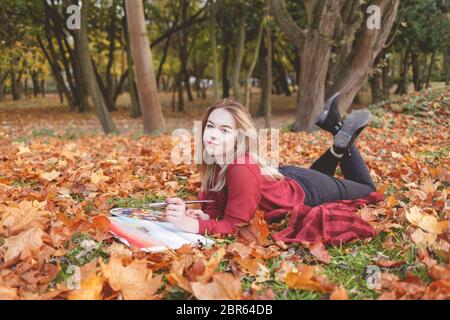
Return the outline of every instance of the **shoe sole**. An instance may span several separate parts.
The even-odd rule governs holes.
[[[328,115],[329,111],[331,107],[334,103],[336,99],[340,94],[340,92],[338,92],[333,95],[333,96],[329,98],[321,113],[316,117],[315,121],[315,125],[319,126],[323,124],[325,121]]]
[[[341,129],[336,135],[334,139],[334,144],[339,148],[347,148],[358,136],[367,125],[369,122],[371,117],[371,113],[367,110],[358,110],[353,112],[347,116]]]

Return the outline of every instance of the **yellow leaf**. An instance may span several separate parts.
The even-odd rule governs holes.
[[[90,178],[92,183],[96,185],[100,183],[109,179],[110,178],[106,176],[105,177],[102,169],[100,169],[96,172],[92,172],[91,176]]]
[[[430,215],[426,215],[422,213],[420,208],[414,205],[410,210],[406,212],[406,217],[409,222],[414,225],[419,227],[428,232],[438,234],[442,233],[447,230],[448,225],[448,221],[438,222],[436,217]]]
[[[47,203],[46,201],[41,202],[35,201],[30,202],[25,200],[21,202],[17,205],[15,204],[8,207],[4,208],[4,212],[2,216],[1,215],[0,225],[6,228],[14,234],[27,229],[31,227],[40,227],[48,221],[49,221],[53,213],[43,210]]]
[[[16,154],[20,155],[24,154],[29,153],[31,152],[29,148],[25,144],[21,143],[23,144],[18,144],[17,146],[19,150],[20,151]]]
[[[218,273],[213,276],[212,282],[204,284],[199,282],[192,282],[191,284],[193,292],[196,298],[200,300],[236,300],[240,298],[241,294],[241,283],[239,279],[228,273]]]
[[[411,240],[418,246],[424,248],[429,247],[433,247],[436,241],[437,235],[434,233],[429,233],[425,232],[420,229],[418,229],[412,234],[411,235]]]
[[[24,259],[31,255],[39,250],[43,243],[42,241],[42,237],[44,233],[41,229],[37,228],[33,228],[19,234],[19,235],[12,237],[6,239],[4,244],[2,248],[4,252],[5,265],[12,261],[18,257]]]
[[[204,283],[208,281],[212,276],[220,263],[225,254],[226,253],[224,248],[220,247],[217,251],[214,252],[208,261],[205,266],[205,270],[203,274],[197,277],[197,281]]]
[[[52,172],[46,172],[40,175],[41,177],[42,178],[50,182],[51,181],[55,180],[56,178],[60,176],[60,172],[55,170],[50,171]]]
[[[108,264],[101,263],[101,268],[104,276],[113,290],[120,291],[125,299],[130,300],[144,300],[155,299],[155,294],[162,284],[161,276],[152,277],[152,271],[147,268],[147,263],[145,259],[141,260],[134,260],[126,266],[123,266],[122,256],[112,255]]]
[[[317,291],[323,293],[327,291],[321,284],[317,282],[312,280],[314,272],[314,267],[305,265],[301,265],[297,269],[293,269],[288,272],[287,273],[284,280],[287,286],[292,289],[297,289],[313,291]]]
[[[69,292],[68,299],[71,300],[101,300],[102,298],[101,291],[102,293],[103,284],[104,280],[103,277],[95,275],[87,279],[81,281],[80,289]]]

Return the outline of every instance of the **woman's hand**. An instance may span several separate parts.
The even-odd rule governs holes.
[[[177,228],[183,231],[193,233],[198,233],[199,231],[199,220],[185,215],[179,218],[169,218],[168,216],[167,221],[168,221],[172,222],[175,226]]]
[[[168,204],[165,209],[165,213],[169,219],[170,216],[174,218],[178,217],[185,216],[186,210],[186,206],[183,200],[179,198],[168,198],[167,201]]]
[[[203,210],[197,209],[190,209],[186,210],[186,215],[190,217],[195,218],[199,220],[209,220],[210,218],[210,216],[202,211]]]
[[[179,229],[186,232],[198,233],[199,229],[199,224],[197,219],[190,217],[186,215],[186,206],[183,200],[176,198],[170,198],[166,200],[170,203],[166,206],[166,210],[165,212],[167,217],[167,221],[171,222]]]

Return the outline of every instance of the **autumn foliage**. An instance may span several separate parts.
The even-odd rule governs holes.
[[[122,245],[108,233],[109,221],[106,217],[113,206],[137,204],[174,195],[195,200],[200,181],[193,165],[175,165],[170,160],[171,136],[137,136],[130,133],[118,136],[91,134],[69,138],[57,134],[32,136],[29,129],[33,120],[12,111],[0,110],[2,118],[9,125],[0,128],[0,299],[164,299],[170,297],[205,299],[285,299],[290,292],[309,292],[328,299],[348,299],[359,295],[328,271],[345,263],[345,258],[352,257],[379,240],[381,251],[370,257],[370,263],[381,270],[380,282],[372,291],[372,298],[387,299],[450,299],[449,188],[449,90],[439,95],[428,92],[405,97],[398,101],[373,110],[374,120],[358,141],[358,146],[367,162],[379,192],[385,195],[386,201],[359,209],[356,213],[377,229],[377,239],[354,243],[342,248],[329,248],[320,243],[289,245],[271,240],[270,233],[284,227],[286,220],[269,225],[264,221],[264,213],[259,210],[250,224],[240,227],[236,237],[217,238],[213,247],[184,246],[177,250],[147,253]],[[291,164],[308,167],[330,144],[326,133],[287,133],[281,133],[281,164]],[[75,271],[79,272],[79,286],[71,286]],[[62,128],[55,122],[57,114],[51,114],[55,132]],[[360,273],[354,273],[362,284],[365,289],[365,279]],[[395,257],[386,253],[393,250],[398,253]],[[342,259],[335,251],[344,252]]]

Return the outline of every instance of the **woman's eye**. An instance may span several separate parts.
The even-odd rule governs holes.
[[[208,123],[206,127],[208,128],[212,128],[213,126],[209,124]]]
[[[224,133],[228,133],[228,130],[226,129],[222,129],[223,134]]]

